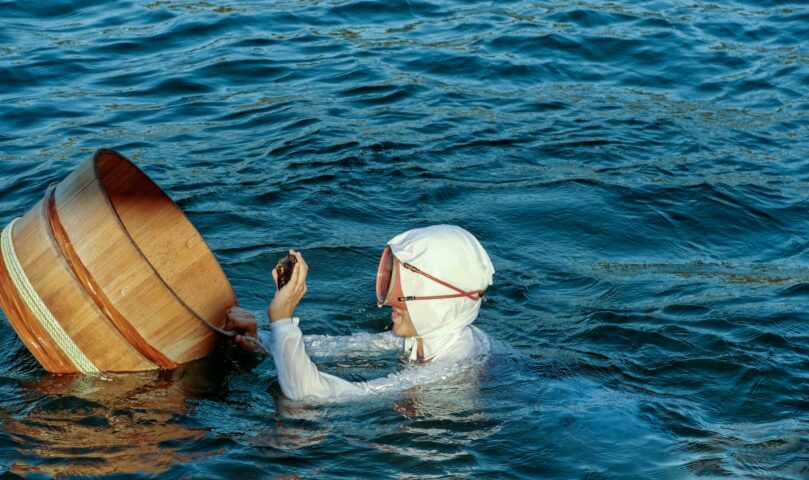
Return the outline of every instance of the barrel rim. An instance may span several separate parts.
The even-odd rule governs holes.
[[[115,206],[111,200],[106,187],[102,181],[98,167],[101,157],[105,155],[111,155],[131,167],[149,183],[157,189],[161,195],[176,212],[180,214],[180,218],[189,225],[194,233],[204,245],[207,252],[227,286],[231,296],[235,304],[236,298],[235,292],[219,261],[210,246],[193,223],[176,203],[154,180],[133,162],[118,151],[107,148],[100,148],[93,154],[93,170],[101,188],[105,200],[113,212],[118,223],[136,249],[139,254],[155,273],[157,277],[180,302],[187,309],[210,328],[206,319],[187,304],[184,299],[178,296],[174,289],[162,276],[150,260],[142,251],[121,219]]]

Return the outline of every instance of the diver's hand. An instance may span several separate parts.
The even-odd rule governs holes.
[[[291,317],[295,309],[307,291],[306,279],[308,271],[308,266],[299,252],[290,249],[289,253],[293,255],[297,258],[297,262],[293,267],[293,271],[289,282],[282,288],[276,291],[275,295],[268,308],[268,315],[271,322]],[[277,271],[273,268],[272,275],[277,288],[278,282]]]
[[[250,312],[239,307],[233,307],[226,312],[226,317],[224,327],[225,330],[239,332],[232,340],[243,349],[247,351],[255,351],[255,345],[244,337],[247,336],[257,338],[257,324],[255,316]]]

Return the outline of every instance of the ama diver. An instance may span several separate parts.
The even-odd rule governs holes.
[[[254,350],[253,343],[246,336],[258,338],[274,359],[282,392],[291,399],[332,399],[370,394],[405,386],[413,386],[434,381],[455,368],[487,356],[491,348],[488,336],[472,324],[478,316],[485,289],[492,284],[494,268],[486,251],[472,234],[460,227],[449,225],[437,225],[405,231],[390,240],[384,250],[378,268],[376,283],[377,303],[392,307],[393,330],[375,334],[357,334],[329,339],[355,344],[358,339],[366,350],[401,351],[406,362],[405,368],[387,376],[355,383],[320,371],[307,354],[299,318],[292,315],[307,290],[306,281],[308,266],[300,252],[290,251],[297,259],[289,282],[276,292],[268,308],[270,331],[258,333],[256,319],[252,313],[238,307],[228,310],[225,328],[240,333],[233,340],[245,350]],[[278,286],[278,276],[274,268],[273,277]]]

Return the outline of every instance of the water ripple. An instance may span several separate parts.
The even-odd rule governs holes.
[[[806,477],[809,332],[807,328],[809,181],[808,10],[802,3],[755,0],[716,2],[463,2],[350,0],[261,3],[176,0],[128,3],[56,1],[0,3],[0,224],[4,225],[39,202],[48,184],[63,178],[98,147],[118,148],[145,169],[177,201],[213,247],[245,307],[263,313],[270,290],[267,273],[286,248],[301,247],[312,265],[310,291],[299,312],[307,333],[336,334],[384,330],[390,321],[373,306],[373,271],[383,243],[404,229],[435,223],[457,223],[479,236],[498,271],[478,324],[494,338],[496,352],[484,370],[455,384],[439,385],[352,405],[306,406],[287,401],[280,393],[271,359],[255,360],[226,345],[210,359],[175,372],[84,380],[45,375],[6,323],[0,323],[5,365],[0,377],[0,463],[9,474],[162,477],[299,476],[325,478],[377,476],[613,478]],[[394,369],[395,359],[342,356],[318,359],[328,372],[367,379]]]

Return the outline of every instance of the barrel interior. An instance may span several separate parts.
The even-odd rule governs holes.
[[[98,152],[94,160],[97,177],[121,223],[139,250],[170,289],[196,314],[215,324],[222,324],[224,315],[223,305],[235,305],[235,296],[225,275],[211,251],[199,233],[176,204],[145,174],[127,159],[113,151],[103,150]]]

